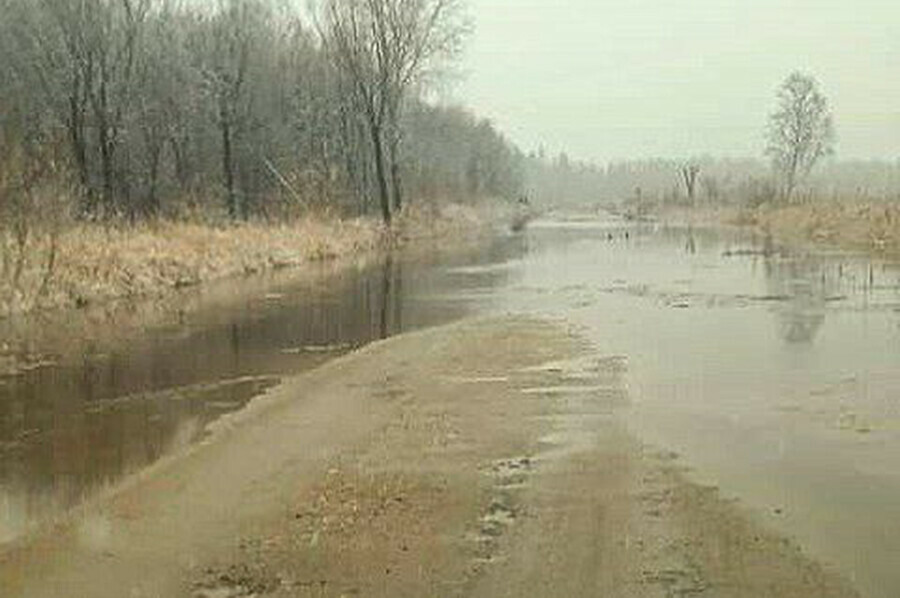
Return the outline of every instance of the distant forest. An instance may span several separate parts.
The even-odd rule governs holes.
[[[569,159],[564,153],[550,158],[533,152],[526,160],[526,189],[541,203],[557,205],[638,203],[700,206],[722,204],[752,206],[778,200],[778,190],[771,164],[762,158],[729,159],[721,158],[623,160],[601,165]],[[862,201],[900,201],[900,162],[844,160],[823,163],[797,191],[795,201],[826,199]],[[685,168],[693,168],[695,173],[693,197],[689,197],[684,175]]]

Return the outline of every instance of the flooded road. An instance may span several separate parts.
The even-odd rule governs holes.
[[[511,266],[516,284],[506,292],[509,304],[526,312],[564,318],[581,326],[602,352],[627,359],[631,426],[641,439],[679,453],[696,478],[751,507],[771,527],[795,537],[811,554],[835,565],[867,595],[885,598],[900,595],[900,431],[900,269],[841,254],[783,251],[768,239],[734,231],[696,230],[687,227],[631,226],[612,220],[604,222],[539,222],[529,231],[530,257]]]
[[[784,251],[770,240],[744,232],[633,224],[609,219],[537,222],[523,235],[502,237],[463,254],[414,258],[398,256],[372,265],[296,280],[289,277],[240,282],[222,291],[229,299],[198,299],[184,317],[165,326],[129,333],[129,342],[116,344],[79,339],[42,366],[0,382],[0,542],[8,541],[203,434],[204,426],[223,413],[235,411],[277,381],[379,338],[480,313],[528,313],[571,321],[605,354],[626,362],[630,402],[624,414],[639,439],[678,453],[694,477],[741,501],[771,528],[794,536],[805,549],[836,567],[870,597],[900,596],[900,421],[900,269],[837,253]]]

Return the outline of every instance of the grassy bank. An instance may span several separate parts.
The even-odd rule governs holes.
[[[900,206],[892,203],[863,203],[823,201],[814,203],[785,206],[763,206],[759,208],[731,213],[727,219],[729,223],[756,227],[772,235],[777,239],[789,242],[811,242],[881,256],[900,257]]]
[[[74,225],[53,234],[32,232],[23,239],[12,231],[0,234],[2,253],[0,267],[0,317],[43,309],[82,307],[117,299],[145,297],[221,279],[377,251],[390,246],[475,234],[488,227],[490,219],[484,210],[448,204],[439,208],[408,210],[388,229],[375,219],[342,219],[327,215],[306,216],[289,224],[245,223],[225,226],[180,222],[159,222],[131,227],[112,227],[86,223]]]

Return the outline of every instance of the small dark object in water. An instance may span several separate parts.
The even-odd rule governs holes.
[[[771,257],[776,255],[776,250],[769,248],[763,249],[741,249],[727,250],[722,253],[722,257],[745,257],[754,256]]]
[[[532,214],[528,213],[520,213],[515,216],[510,224],[510,228],[512,232],[520,232],[524,230],[528,223],[533,218]]]
[[[608,233],[607,236],[607,240],[611,241],[612,239],[613,241],[613,237],[612,233]]]
[[[626,240],[630,239],[630,235],[628,231],[626,231],[625,234],[625,238]]]

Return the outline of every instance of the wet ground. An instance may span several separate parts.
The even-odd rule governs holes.
[[[785,250],[764,238],[734,231],[636,225],[607,218],[599,220],[549,220],[535,223],[525,235],[500,237],[490,244],[455,256],[397,256],[378,264],[292,281],[290,277],[242,282],[224,290],[228,300],[195,298],[183,316],[165,326],[128,334],[128,343],[98,341],[87,335],[64,346],[36,346],[35,368],[0,381],[0,542],[10,541],[174,449],[200,437],[209,421],[239,408],[282,377],[308,369],[372,340],[480,312],[524,312],[574,322],[604,355],[617,356],[624,365],[631,403],[627,419],[639,438],[678,453],[695,475],[752,508],[770,527],[796,537],[801,546],[835,566],[870,596],[896,596],[900,591],[900,501],[900,406],[900,271],[891,266],[840,254]]]

